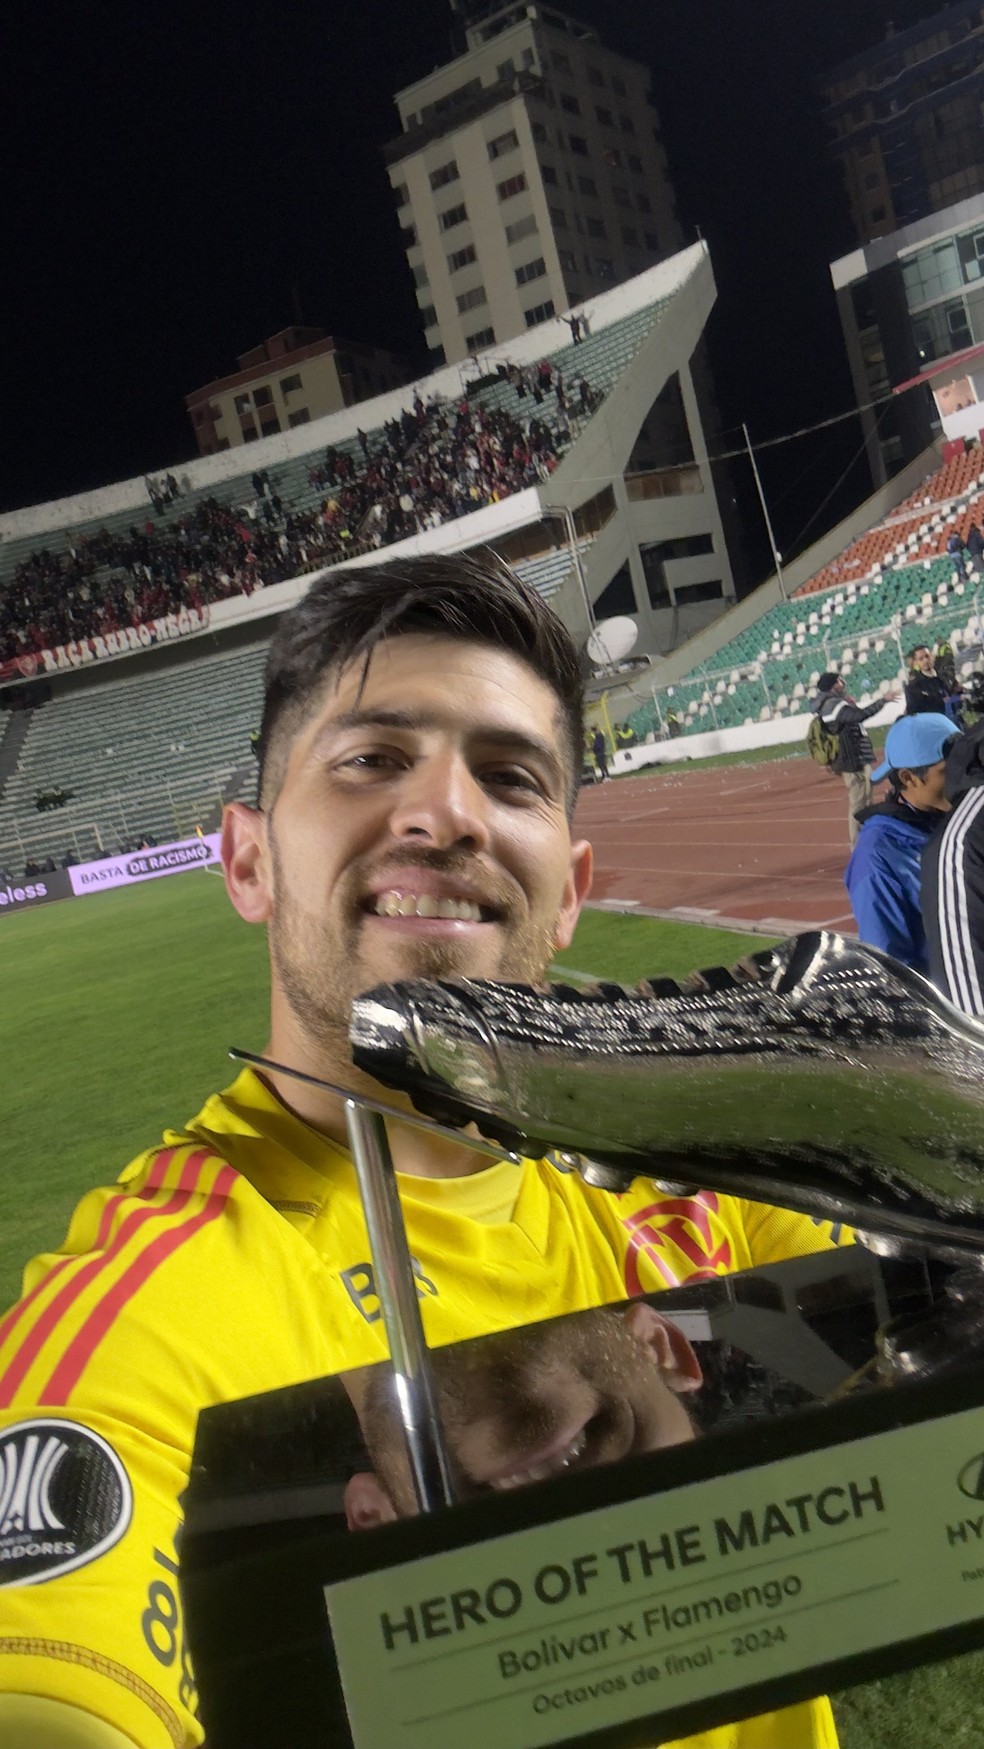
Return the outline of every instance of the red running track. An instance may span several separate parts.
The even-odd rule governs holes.
[[[847,798],[844,782],[801,756],[793,759],[713,769],[666,765],[582,791],[574,829],[592,841],[597,862],[593,901],[691,920],[783,934],[819,925],[854,934],[854,924],[842,877],[849,852]]]

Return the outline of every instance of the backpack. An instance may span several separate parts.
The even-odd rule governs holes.
[[[819,765],[829,768],[834,767],[840,755],[840,734],[830,730],[818,714],[814,714],[811,719],[806,738],[806,747],[811,759]]]

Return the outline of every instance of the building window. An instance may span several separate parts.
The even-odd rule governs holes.
[[[456,302],[459,313],[464,313],[472,309],[483,306],[487,303],[487,295],[484,287],[480,285],[469,290],[457,297]]]
[[[515,73],[515,63],[513,59],[509,58],[502,63],[498,64],[496,70],[498,80],[503,81],[512,77]]]
[[[545,124],[539,121],[533,121],[531,125],[532,137],[538,143],[545,143],[548,138],[548,132]]]
[[[622,132],[633,137],[636,131],[631,117],[625,113],[619,112],[619,125]]]
[[[261,434],[265,437],[277,434],[281,431],[281,427],[279,419],[275,414],[269,414],[261,419],[260,428]]]
[[[588,83],[594,86],[603,87],[605,83],[604,77],[600,69],[592,65],[588,65],[587,70],[587,75]]]
[[[543,184],[550,186],[558,186],[558,179],[556,169],[550,165],[544,164],[540,166]]]
[[[576,272],[577,268],[576,256],[572,250],[562,249],[557,252],[562,270],[566,273],[571,273]]]
[[[622,164],[621,154],[617,148],[610,147],[605,149],[604,154],[604,162],[610,167],[621,168]]]
[[[517,285],[522,285],[545,275],[546,271],[544,258],[537,258],[515,269],[515,277]]]
[[[469,245],[446,256],[449,272],[453,273],[476,261],[477,257],[475,246]]]
[[[629,153],[626,157],[626,160],[629,170],[635,174],[642,175],[644,171],[642,162],[638,155]]]
[[[440,224],[442,229],[446,231],[456,226],[467,219],[467,209],[464,203],[447,210],[440,215]]]
[[[513,128],[502,134],[494,138],[487,143],[488,156],[491,161],[509,153],[519,146],[518,135]]]
[[[595,181],[590,177],[586,175],[578,175],[577,181],[580,193],[597,199],[598,193]]]
[[[437,368],[444,365],[446,361],[446,354],[443,346],[439,344],[435,344],[429,348],[428,355],[428,363],[433,368]]]
[[[617,185],[613,184],[611,192],[614,203],[619,206],[624,207],[629,207],[631,203],[629,192],[627,188],[621,185]]]
[[[613,114],[609,109],[597,106],[595,111],[598,122],[602,125],[607,126],[613,126]]]
[[[415,246],[417,242],[417,234],[415,226],[412,223],[401,227],[400,232],[400,239],[401,243],[406,249]]]
[[[632,247],[639,247],[639,239],[637,230],[633,227],[621,226],[621,237],[623,244]]]
[[[235,396],[234,401],[235,411],[242,417],[250,416],[252,412],[252,401],[249,393],[245,393]]]
[[[524,48],[522,52],[521,59],[522,65],[527,68],[533,66],[535,61],[535,55],[533,49],[529,48]]]
[[[521,173],[508,179],[497,185],[497,194],[500,201],[508,199],[521,192],[526,190],[527,186],[526,175]]]
[[[451,160],[430,173],[429,182],[432,190],[436,190],[454,181],[459,179],[459,171],[455,160]]]
[[[583,137],[572,134],[568,136],[568,143],[571,151],[576,155],[587,156],[588,152],[587,140]]]
[[[571,73],[571,66],[569,56],[559,52],[554,52],[551,57],[552,65],[556,71]]]
[[[428,276],[425,267],[421,264],[417,264],[411,268],[411,275],[415,286],[419,289],[427,287],[429,283]]]
[[[259,386],[253,392],[253,399],[254,405],[258,407],[271,405],[273,400],[271,388],[264,386]]]
[[[612,89],[617,96],[625,97],[627,93],[625,85],[621,78],[613,75],[611,79],[611,85]]]
[[[644,245],[646,249],[656,253],[660,253],[660,246],[658,234],[653,231],[646,231],[644,234]]]
[[[601,219],[589,215],[586,219],[586,231],[588,236],[599,239],[606,238],[607,234],[605,226]]]
[[[568,222],[565,210],[558,207],[551,207],[548,209],[551,222],[556,229],[568,229]]]
[[[465,344],[469,351],[473,352],[495,344],[495,335],[493,327],[487,327],[465,337]]]
[[[282,395],[286,396],[289,394],[300,390],[302,385],[300,374],[294,374],[280,380],[280,388]]]
[[[550,319],[555,313],[553,301],[549,300],[524,312],[525,323],[529,329]]]
[[[873,190],[879,187],[881,179],[877,171],[866,174],[864,180],[864,187],[869,190]]]
[[[594,265],[594,271],[597,278],[606,282],[612,282],[615,278],[614,262],[605,258],[595,258]]]
[[[872,207],[870,214],[870,220],[875,223],[882,222],[886,216],[886,210],[883,204]]]
[[[308,423],[310,419],[310,414],[308,408],[300,408],[288,414],[288,424],[289,428],[293,428]]]
[[[406,184],[398,184],[394,186],[394,196],[397,206],[409,204],[409,192]]]
[[[508,244],[512,244],[527,236],[537,234],[537,226],[536,219],[531,213],[505,227],[505,237]]]
[[[652,209],[649,197],[644,193],[638,192],[636,196],[636,206],[641,212],[650,213]]]
[[[578,99],[574,95],[566,93],[561,93],[560,98],[560,105],[561,109],[570,114],[581,115],[581,110]]]
[[[436,321],[436,311],[434,306],[423,306],[420,310],[420,314],[422,322],[425,328],[435,325]]]

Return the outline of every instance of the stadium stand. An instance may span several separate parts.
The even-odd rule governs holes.
[[[96,686],[64,694],[33,713],[18,765],[0,797],[0,865],[19,870],[27,855],[60,861],[69,849],[79,861],[112,854],[147,838],[164,843],[212,826],[232,779],[242,772],[250,780],[254,767],[250,749],[266,642],[245,648],[190,658],[154,676],[120,673]],[[38,814],[35,797],[57,783],[72,798],[55,812]]]
[[[892,516],[870,530],[797,592],[801,596],[878,576],[885,565],[904,565],[945,554],[947,538],[955,527],[964,538],[972,521],[979,518],[984,486],[984,449],[979,445],[948,462],[926,481],[925,486],[896,509]]]
[[[657,691],[626,718],[638,738],[666,735],[670,713],[675,733],[699,733],[711,728],[733,728],[807,712],[821,671],[839,671],[862,704],[896,687],[905,676],[907,652],[918,642],[949,641],[957,654],[958,676],[965,680],[977,665],[984,638],[984,573],[964,554],[964,577],[945,547],[954,528],[963,536],[984,514],[984,448],[978,445],[943,465],[891,517],[856,541],[790,598],[768,609],[748,628],[719,648],[712,662],[684,674],[673,686]]]
[[[40,548],[31,539],[9,540],[0,548],[0,663],[192,605],[196,608],[400,541],[547,479],[626,368],[670,300],[660,299],[549,355],[549,380],[500,358],[487,376],[466,384],[454,400],[416,398],[402,416],[368,432],[365,451],[355,436],[267,468],[265,490],[255,491],[245,450],[242,473],[219,493],[207,488],[186,491],[159,515],[145,514],[141,525],[130,509],[72,529],[52,531]]]
[[[629,523],[607,483],[627,465],[641,422],[668,375],[688,360],[715,296],[706,247],[701,244],[594,301],[587,330],[575,349],[559,319],[457,367],[276,438],[177,467],[167,492],[137,479],[83,497],[0,516],[0,689],[0,704],[24,706],[0,721],[0,868],[15,874],[31,863],[87,859],[209,828],[231,794],[252,794],[260,670],[275,616],[304,590],[310,573],[365,560],[409,539],[412,550],[449,550],[448,525],[462,522],[456,545],[495,540],[539,591],[576,613],[586,594],[597,597],[625,560]],[[717,508],[695,462],[675,514],[713,528]],[[662,515],[655,476],[633,516]],[[584,440],[588,466],[553,479]],[[631,370],[646,345],[651,368]],[[134,647],[139,630],[140,659],[116,661]],[[597,575],[584,575],[600,546]]]

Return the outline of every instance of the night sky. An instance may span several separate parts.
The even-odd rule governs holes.
[[[0,509],[14,508],[181,461],[195,453],[182,396],[235,366],[237,354],[300,316],[337,334],[417,353],[423,344],[380,147],[398,131],[392,93],[449,57],[451,15],[441,0],[167,0],[167,4],[6,0],[1,48],[8,82],[3,109],[5,352],[0,399],[3,439]],[[708,337],[722,421],[732,440],[743,418],[758,441],[819,421],[850,406],[853,397],[826,263],[852,246],[846,199],[826,151],[814,80],[830,65],[880,39],[889,18],[901,29],[936,10],[929,0],[831,0],[810,7],[781,0],[579,0],[570,8],[614,47],[648,63],[687,240],[699,230],[709,243],[719,291]],[[789,556],[861,497],[868,475],[858,463],[807,532],[805,527],[859,448],[860,430],[855,422],[767,453],[761,464],[780,546]],[[758,570],[762,537],[748,503],[749,544]]]

